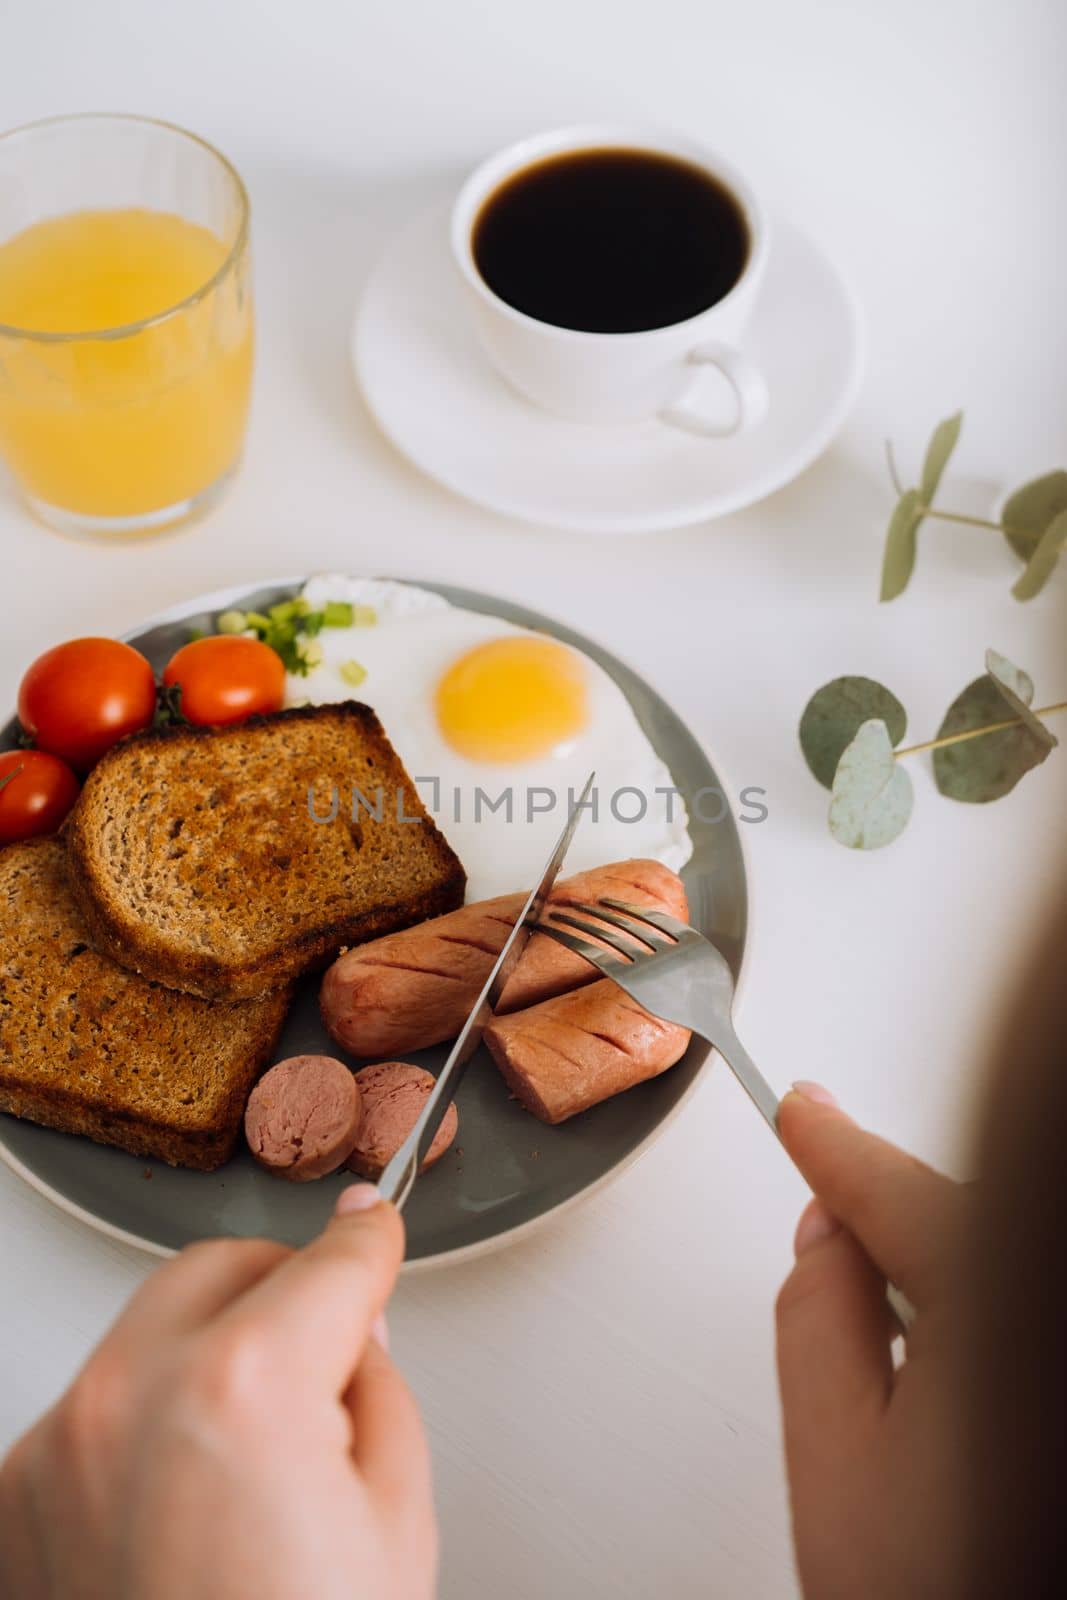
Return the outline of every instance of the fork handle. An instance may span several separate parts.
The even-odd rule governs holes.
[[[778,1099],[733,1032],[724,1032],[714,1039],[706,1039],[720,1054],[779,1139],[780,1135],[777,1122]],[[886,1297],[902,1333],[907,1334],[915,1319],[915,1310],[908,1299],[896,1285],[889,1281],[886,1290]]]
[[[714,1038],[702,1034],[706,1040],[721,1056],[766,1121],[776,1137],[780,1137],[777,1123],[778,1099],[734,1032],[725,1030],[717,1030]]]

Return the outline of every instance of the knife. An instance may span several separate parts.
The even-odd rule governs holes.
[[[460,1033],[415,1126],[395,1156],[388,1162],[377,1185],[383,1197],[401,1210],[415,1185],[418,1169],[461,1082],[469,1062],[476,1051],[502,993],[540,916],[557,878],[594,783],[595,773],[590,774],[537,885],[530,893]]]

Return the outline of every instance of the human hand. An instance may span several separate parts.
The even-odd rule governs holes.
[[[149,1277],[59,1403],[16,1445],[0,1468],[0,1592],[14,1600],[266,1600],[342,1600],[428,1600],[434,1589],[436,1538],[428,1452],[414,1399],[379,1341],[385,1334],[380,1318],[403,1256],[403,1223],[368,1184],[344,1190],[334,1217],[319,1238],[300,1252],[266,1241],[213,1241],[192,1246]]]
[[[803,1085],[780,1102],[779,1127],[784,1146],[815,1193],[796,1230],[794,1267],[777,1302],[778,1366],[798,1568],[806,1600],[921,1600],[927,1596],[948,1600],[955,1594],[961,1531],[959,1433],[953,1413],[953,1380],[962,1330],[958,1278],[958,1248],[969,1192],[851,1121],[819,1086]],[[894,1369],[890,1341],[899,1330],[886,1300],[887,1279],[898,1286],[916,1309],[903,1366]]]

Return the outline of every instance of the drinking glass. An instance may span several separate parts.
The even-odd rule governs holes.
[[[213,505],[237,467],[246,428],[253,360],[248,197],[239,175],[221,154],[195,135],[170,124],[132,116],[86,114],[39,121],[0,136],[0,451],[30,507],[50,526],[72,535],[113,536],[157,530]]]

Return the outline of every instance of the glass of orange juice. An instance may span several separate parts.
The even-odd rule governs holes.
[[[205,509],[218,497],[238,464],[246,425],[253,361],[248,198],[237,172],[221,154],[192,134],[163,122],[122,115],[79,115],[38,122],[0,136],[0,452],[34,512],[59,531],[94,537],[150,532]]]

